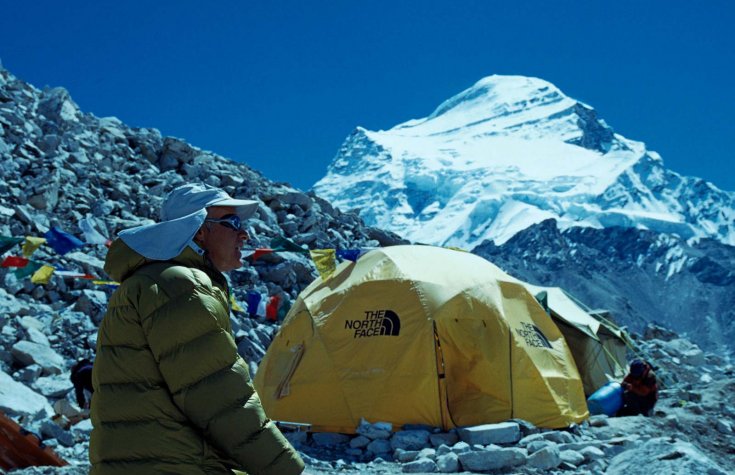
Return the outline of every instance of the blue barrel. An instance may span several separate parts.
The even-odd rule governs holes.
[[[587,400],[587,404],[591,415],[605,414],[608,416],[614,416],[621,408],[623,404],[623,389],[619,382],[609,382],[593,393]]]

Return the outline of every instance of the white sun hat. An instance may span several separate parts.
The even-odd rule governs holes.
[[[155,260],[168,260],[180,254],[187,245],[193,244],[192,239],[205,220],[207,213],[206,208],[214,206],[229,206],[235,208],[235,213],[243,220],[250,218],[258,208],[258,201],[235,199],[225,192],[217,188],[202,184],[187,184],[178,187],[171,191],[165,199],[160,212],[161,222],[137,227],[125,230],[119,233],[119,237],[130,247],[138,253],[147,258]]]

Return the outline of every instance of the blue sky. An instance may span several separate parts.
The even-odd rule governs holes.
[[[682,174],[703,177],[726,190],[735,191],[734,71],[735,67],[735,2],[727,0],[565,1],[296,1],[86,1],[5,2],[0,19],[0,60],[14,75],[36,86],[65,86],[83,110],[99,116],[116,116],[131,126],[158,128],[164,134],[183,138],[194,145],[249,164],[269,178],[307,189],[322,176],[346,136],[358,125],[375,131],[430,114],[439,103],[491,74],[529,75],[551,81],[568,95],[592,105],[616,131],[659,152],[669,168]]]

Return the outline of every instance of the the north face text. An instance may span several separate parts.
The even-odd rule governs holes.
[[[400,320],[397,314],[390,310],[365,311],[363,319],[345,320],[345,328],[354,332],[354,338],[370,337],[377,336],[398,336],[400,331]]]

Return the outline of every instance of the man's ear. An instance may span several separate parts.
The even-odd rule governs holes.
[[[203,226],[198,229],[193,239],[197,244],[201,246],[203,244],[205,232],[205,226]]]

